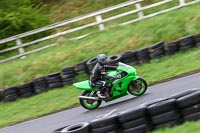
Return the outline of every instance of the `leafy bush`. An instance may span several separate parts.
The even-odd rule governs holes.
[[[0,0],[0,39],[6,38],[14,35],[18,34],[35,29],[46,25],[49,23],[49,19],[47,15],[42,12],[41,10],[43,6],[37,2],[34,3],[33,0]]]

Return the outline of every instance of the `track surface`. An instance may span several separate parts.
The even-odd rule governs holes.
[[[68,110],[57,113],[43,117],[33,120],[25,122],[8,127],[1,129],[0,128],[0,133],[50,133],[54,130],[61,127],[82,122],[87,122],[91,120],[95,119],[99,117],[103,117],[120,112],[133,108],[143,103],[156,99],[160,98],[164,98],[182,91],[195,88],[200,88],[200,73],[196,73],[196,74],[191,75],[181,78],[149,87],[148,90],[145,95],[138,97],[136,97],[129,95],[126,96],[108,103],[103,103],[100,107],[100,108],[92,111],[88,111],[80,107],[73,108]]]

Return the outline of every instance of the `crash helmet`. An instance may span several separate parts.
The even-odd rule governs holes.
[[[97,56],[97,60],[99,64],[100,63],[102,65],[106,65],[107,63],[107,56],[105,54],[101,54]]]

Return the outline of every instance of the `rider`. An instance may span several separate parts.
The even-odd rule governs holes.
[[[116,78],[114,77],[108,76],[106,72],[108,70],[116,70],[117,67],[115,66],[108,66],[107,64],[108,60],[107,62],[107,56],[105,54],[101,54],[97,56],[97,63],[94,67],[90,76],[91,86],[99,86],[100,88],[101,89],[97,91],[98,98],[99,97],[103,99],[106,98],[103,94],[104,93],[106,89],[110,89],[112,85],[112,83],[106,82],[101,80],[105,79],[109,80],[113,80]]]

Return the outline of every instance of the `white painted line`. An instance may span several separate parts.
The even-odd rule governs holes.
[[[114,109],[109,112],[108,113],[97,116],[97,118],[101,118],[100,117],[104,118],[110,115],[119,109]]]

